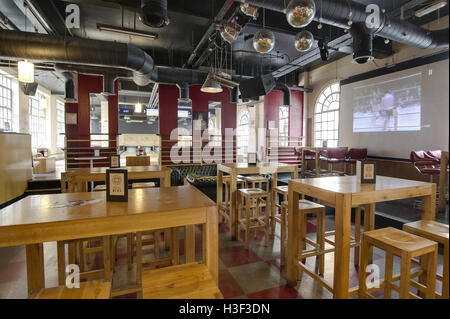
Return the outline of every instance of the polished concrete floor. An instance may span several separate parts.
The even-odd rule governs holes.
[[[332,294],[307,275],[303,275],[302,281],[298,283],[296,287],[291,287],[286,284],[286,270],[284,266],[280,266],[280,247],[279,234],[280,228],[278,224],[275,236],[271,236],[268,247],[264,247],[264,237],[263,232],[258,232],[256,238],[252,237],[249,251],[245,248],[242,241],[232,241],[228,234],[228,227],[222,223],[219,228],[219,287],[225,298],[262,298],[277,299],[316,298],[325,299],[332,298]],[[25,249],[22,245],[18,247],[0,248],[0,298],[27,298],[26,279],[26,264]],[[114,287],[121,287],[135,278],[134,270],[128,271],[126,263],[126,243],[122,240],[118,246],[118,257],[115,268]],[[57,286],[57,276],[56,243],[44,243],[46,287]],[[326,265],[325,278],[332,283],[333,277],[334,257],[332,253],[326,256]],[[380,276],[384,275],[384,253],[376,248],[374,254],[374,263],[380,266]],[[351,261],[350,272],[350,287],[358,284],[358,269]],[[102,267],[102,253],[97,253],[87,267],[93,269]],[[312,217],[308,222],[307,229],[309,237],[314,238],[316,227],[316,220]],[[201,258],[201,228],[198,226],[196,244],[197,258]],[[327,216],[327,230],[334,229],[334,216]],[[145,257],[149,259],[153,259],[153,246],[146,246]],[[183,235],[180,231],[180,247],[181,263],[184,258]],[[315,263],[315,258],[309,258],[307,262],[311,267]],[[439,256],[439,272],[442,273],[442,256]],[[399,260],[395,259],[395,271],[399,272]],[[135,293],[122,297],[127,298],[136,298]],[[160,248],[161,254],[167,254],[163,247]],[[440,290],[440,285],[438,281],[436,289]],[[352,248],[351,255],[352,261],[354,252]],[[382,292],[377,295],[382,297]],[[393,297],[397,297],[394,292]]]

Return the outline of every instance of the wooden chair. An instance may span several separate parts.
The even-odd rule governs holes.
[[[362,233],[361,266],[360,265],[359,293],[359,297],[363,299],[376,299],[371,293],[384,288],[384,299],[390,299],[392,294],[392,290],[398,291],[400,299],[407,299],[411,298],[422,299],[410,291],[410,286],[419,290],[428,299],[435,299],[436,266],[438,250],[438,246],[436,242],[420,237],[391,227],[380,229]],[[379,288],[372,288],[368,289],[366,285],[366,270],[369,263],[369,251],[372,246],[386,251],[385,274],[384,282],[380,282]],[[401,258],[401,270],[400,275],[393,276],[393,261],[394,255]],[[423,261],[421,269],[411,274],[411,268],[412,258],[421,257]],[[410,279],[419,276],[423,278],[422,283]],[[400,280],[400,285],[398,286],[393,283]]]
[[[300,200],[298,204],[298,209],[301,225],[298,226],[300,237],[298,257],[299,262],[303,262],[310,257],[317,257],[317,262],[319,275],[323,276],[324,272],[325,259],[323,253],[325,250],[325,206],[306,200]],[[281,205],[281,215],[279,218],[281,225],[281,237],[280,244],[281,248],[280,261],[281,266],[285,264],[285,250],[287,247],[287,237],[288,209],[289,203],[285,200]],[[314,242],[307,237],[307,217],[311,214],[316,214],[317,218],[317,222],[316,241]],[[301,280],[302,274],[302,270],[300,267],[298,275],[299,280]],[[308,250],[306,249],[308,244],[314,248]],[[307,269],[307,273],[315,273],[315,271]]]
[[[109,299],[111,290],[111,282],[107,281],[99,280],[93,281],[81,282],[79,288],[68,288],[64,285],[56,287],[50,288],[44,288],[29,297],[31,299]]]
[[[97,185],[95,186],[93,191],[95,192],[102,191],[106,191],[106,185],[104,184],[100,184],[102,185]]]
[[[428,221],[422,220],[420,221],[414,222],[403,225],[403,230],[416,235],[439,243],[444,246],[443,271],[442,276],[436,273],[436,278],[442,282],[442,293],[440,294],[436,293],[436,297],[445,299],[449,299],[449,226],[435,221]]]
[[[278,186],[272,188],[271,205],[271,214],[270,218],[271,226],[271,230],[272,234],[275,234],[275,231],[276,223],[281,221],[281,205],[278,200],[278,195],[282,196],[282,198],[281,202],[286,202],[288,199],[288,186]]]
[[[262,201],[265,199],[267,203],[269,194],[262,189],[254,188],[249,189],[245,188],[238,191],[238,226],[242,227],[245,232],[245,247],[249,250],[249,235],[250,231],[255,231],[255,238],[257,234],[256,231],[262,229],[265,231],[265,241],[264,245],[267,246],[269,238],[269,217],[270,213],[267,209],[264,215],[262,215]],[[245,209],[245,215],[243,216],[244,211]]]

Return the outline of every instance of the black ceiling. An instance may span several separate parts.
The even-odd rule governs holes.
[[[46,26],[35,29],[37,31],[63,35],[132,43],[146,50],[154,59],[156,64],[181,67],[186,65],[189,58],[193,59],[195,67],[208,65],[211,59],[202,59],[209,56],[205,53],[209,40],[204,41],[197,49],[198,53],[195,57],[191,55],[218,14],[225,12],[225,18],[229,17],[239,4],[231,0],[168,0],[170,24],[164,28],[158,29],[148,27],[138,20],[140,0],[72,0],[68,1],[56,0],[27,0],[40,14],[45,21]],[[251,75],[272,72],[303,56],[293,48],[295,36],[298,31],[288,24],[284,14],[266,10],[265,15],[266,28],[271,29],[276,37],[276,47],[270,54],[262,55],[255,52],[252,46],[252,35],[262,27],[262,10],[260,9],[258,20],[250,20],[232,46],[233,58],[229,60],[237,74]],[[400,17],[400,7],[404,5],[404,19],[417,25],[422,25],[448,14],[448,5],[439,11],[419,19],[414,15],[414,11],[430,2],[429,0],[354,0],[364,4],[376,3],[391,15]],[[24,0],[1,0],[0,16],[6,16],[19,30],[24,30],[25,21],[23,13],[20,9]],[[95,26],[100,23],[155,33],[159,36],[157,40],[152,40],[101,32]],[[306,28],[312,32],[316,40],[323,39],[329,43],[346,35],[342,29],[325,25],[320,31],[315,21]],[[67,30],[64,24],[65,8],[70,3],[79,4],[81,12],[81,29]],[[304,60],[308,63],[300,66],[300,71],[317,67],[325,63],[316,56]],[[329,61],[342,57],[347,53],[331,51]],[[27,19],[27,30],[32,31],[36,21]],[[229,50],[231,46],[224,46]]]

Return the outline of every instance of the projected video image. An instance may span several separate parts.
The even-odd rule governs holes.
[[[354,108],[353,113],[353,132],[377,132],[400,131],[417,131],[421,129],[421,92],[422,84],[421,73],[415,74],[373,84],[354,88],[353,101]]]

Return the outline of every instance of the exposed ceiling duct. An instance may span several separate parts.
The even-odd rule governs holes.
[[[420,48],[433,48],[448,47],[449,42],[448,33],[448,29],[435,31],[430,31],[419,27],[400,19],[390,17],[385,13],[380,11],[381,20],[379,28],[372,30],[375,35],[412,46]],[[352,23],[365,23],[369,13],[366,13],[366,6],[362,4],[351,1],[339,0],[321,0],[315,1],[316,9],[316,15],[314,20],[327,24],[345,29],[350,29],[349,20],[351,19]],[[252,5],[283,13],[285,9],[285,0],[273,0],[269,1],[261,0],[245,0],[240,2],[244,2]]]
[[[189,100],[189,84],[187,83],[179,83],[181,84],[177,84],[177,86],[179,89],[179,99],[186,100],[184,101]]]
[[[275,86],[274,90],[278,90],[283,92],[283,106],[290,106],[291,104],[291,95],[289,87],[285,84],[281,82],[276,82],[276,86]]]
[[[167,13],[167,0],[141,0],[141,6],[142,14],[139,19],[145,24],[151,27],[156,28],[161,28],[169,24],[170,20]]]

